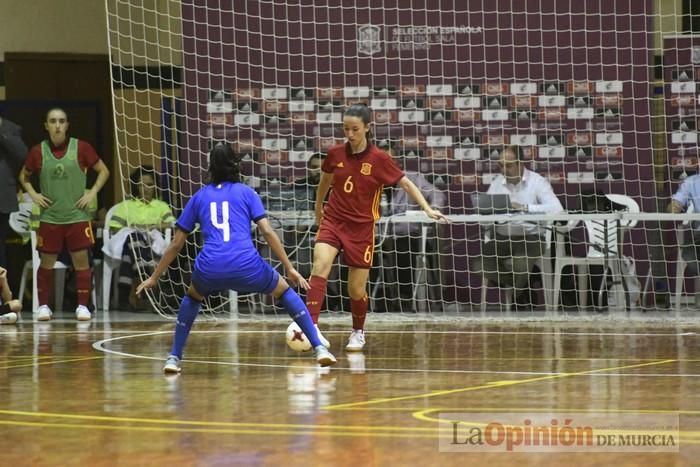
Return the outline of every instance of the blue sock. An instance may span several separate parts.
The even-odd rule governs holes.
[[[172,348],[170,354],[182,359],[182,352],[194,321],[201,307],[201,303],[195,300],[188,295],[185,295],[182,300],[178,314],[174,338]]]
[[[321,344],[317,334],[316,329],[306,306],[298,294],[289,287],[280,297],[279,299],[282,305],[289,315],[300,327],[313,347],[314,348]]]

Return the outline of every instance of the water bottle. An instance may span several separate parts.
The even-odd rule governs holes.
[[[382,192],[380,200],[380,211],[382,216],[387,216],[390,214],[389,211],[389,207],[388,198],[386,194],[387,193]]]

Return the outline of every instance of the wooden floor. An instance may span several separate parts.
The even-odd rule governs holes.
[[[325,465],[371,466],[376,465],[500,465],[635,466],[700,465],[700,338],[695,327],[638,323],[480,323],[458,320],[422,321],[422,315],[404,315],[403,319],[370,318],[365,354],[349,355],[341,350],[348,335],[349,316],[322,321],[322,327],[340,361],[328,372],[320,371],[307,354],[297,355],[287,349],[282,336],[288,320],[243,320],[239,322],[197,323],[189,341],[181,375],[166,377],[160,371],[171,342],[172,322],[113,312],[107,322],[100,318],[84,326],[66,317],[47,324],[25,321],[17,325],[0,327],[0,457],[4,466],[74,465],[89,466],[116,465]],[[452,430],[438,419],[439,412],[551,414],[680,414],[680,447],[678,453],[495,453],[474,447],[470,452],[441,452],[437,437]]]

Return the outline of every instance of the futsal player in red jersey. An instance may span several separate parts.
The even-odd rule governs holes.
[[[316,195],[315,216],[319,228],[314,249],[314,256],[306,304],[316,325],[326,292],[327,279],[336,256],[342,250],[345,264],[349,267],[348,284],[353,324],[353,329],[346,347],[346,351],[361,351],[365,345],[364,324],[368,307],[367,284],[374,253],[375,224],[380,216],[380,199],[384,186],[397,184],[409,194],[430,218],[440,221],[448,221],[439,210],[432,209],[419,190],[404,174],[389,155],[372,144],[370,129],[371,121],[369,108],[363,104],[354,104],[346,109],[343,119],[343,128],[347,143],[330,148],[322,166],[322,174]],[[328,202],[324,205],[324,201],[329,190],[331,190]],[[319,332],[319,336],[325,345],[329,343]]]

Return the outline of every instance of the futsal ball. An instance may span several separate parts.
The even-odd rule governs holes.
[[[288,327],[286,331],[286,341],[289,348],[297,352],[303,352],[310,351],[312,348],[311,344],[299,326],[293,321]]]

